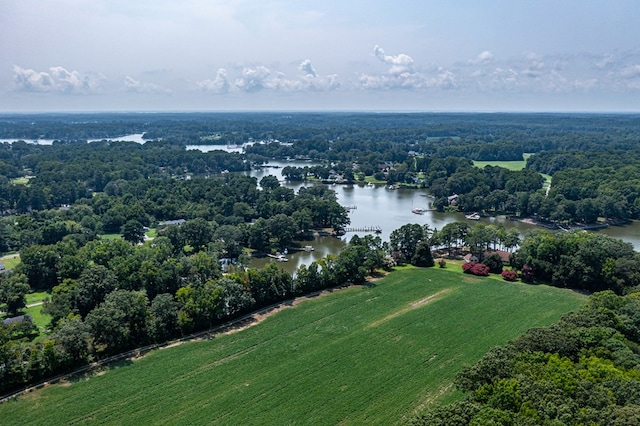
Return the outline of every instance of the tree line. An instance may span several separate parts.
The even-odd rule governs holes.
[[[609,290],[591,296],[586,306],[578,311],[565,314],[559,322],[549,327],[532,329],[505,346],[492,349],[475,364],[467,367],[455,378],[455,385],[466,394],[462,401],[431,410],[413,419],[412,424],[435,426],[502,425],[636,425],[640,420],[640,356],[637,349],[640,342],[640,301],[636,292],[620,297]]]

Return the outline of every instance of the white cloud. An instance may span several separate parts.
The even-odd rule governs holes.
[[[124,82],[127,91],[137,93],[150,93],[167,94],[171,94],[171,90],[163,88],[159,86],[152,83],[143,83],[134,79],[130,76],[126,76]]]
[[[475,59],[469,60],[470,65],[471,64],[478,65],[484,65],[492,63],[494,61],[494,57],[492,53],[489,51],[482,51]]]
[[[264,90],[268,90],[285,92],[318,91],[335,90],[341,86],[338,76],[334,74],[322,76],[317,73],[310,60],[305,60],[297,66],[302,75],[297,78],[289,78],[285,73],[278,71],[273,71],[265,66],[261,65],[250,67],[245,67],[242,71],[241,76],[235,79],[233,86],[236,90],[247,92],[256,92]]]
[[[13,71],[14,90],[28,92],[52,92],[70,94],[83,94],[94,93],[100,89],[102,81],[107,78],[101,74],[93,75],[84,75],[77,71],[69,71],[60,66],[54,67],[50,67],[47,72],[23,68],[14,64]]]
[[[448,89],[454,89],[460,87],[455,74],[450,71],[440,68],[437,75],[429,79],[428,86],[433,88]]]
[[[306,59],[298,66],[299,70],[303,72],[304,75],[310,77],[317,77],[317,74],[310,60]]]
[[[632,64],[634,65],[629,65],[621,69],[619,75],[623,78],[627,79],[631,79],[640,77],[640,65],[638,64]]]
[[[241,77],[236,79],[235,83],[235,87],[241,90],[249,92],[254,92],[273,87],[272,82],[268,81],[271,75],[271,71],[264,66],[260,65],[253,68],[244,68]]]
[[[358,83],[361,88],[367,90],[381,90],[401,89],[410,90],[433,89],[452,89],[460,86],[454,73],[441,67],[437,68],[434,75],[429,75],[422,72],[418,72],[413,69],[414,61],[409,55],[403,53],[396,55],[386,55],[384,51],[379,45],[374,46],[374,56],[380,61],[391,66],[386,74],[371,75],[363,73],[358,76]]]
[[[412,72],[412,66],[414,62],[413,58],[408,55],[403,53],[393,56],[389,55],[385,55],[384,50],[380,46],[376,45],[374,47],[374,56],[380,61],[391,66],[388,72],[391,74],[400,74],[410,72]]]
[[[221,94],[229,91],[231,86],[228,77],[228,73],[225,68],[219,68],[214,79],[208,79],[198,82],[197,84],[200,89],[208,92]]]

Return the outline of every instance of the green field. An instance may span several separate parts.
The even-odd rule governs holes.
[[[0,258],[0,261],[4,263],[6,270],[13,269],[20,263],[20,258],[19,254],[10,254],[12,255],[7,255]]]
[[[493,166],[498,166],[510,170],[514,171],[518,171],[524,169],[526,165],[526,160],[519,161],[473,161],[473,165],[481,169],[488,165]]]
[[[491,348],[518,336],[528,328],[553,323],[565,312],[576,309],[585,302],[586,296],[567,290],[467,276],[445,270],[408,268],[397,271],[367,287],[354,287],[311,299],[269,317],[259,324],[234,334],[153,352],[142,359],[112,367],[102,374],[61,385],[53,385],[0,406],[0,417],[8,424],[229,424],[393,424],[409,419],[422,409],[461,397],[451,384],[454,376],[463,366],[473,363]]]

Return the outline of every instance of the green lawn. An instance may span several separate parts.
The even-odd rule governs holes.
[[[404,268],[367,287],[354,287],[309,300],[271,316],[262,323],[234,334],[153,352],[140,360],[119,365],[89,379],[51,386],[0,406],[1,418],[9,424],[221,424],[226,425],[303,424],[393,424],[412,418],[416,412],[435,404],[447,403],[461,397],[451,384],[454,376],[463,366],[473,363],[491,348],[516,337],[530,327],[552,324],[565,312],[576,309],[585,302],[586,296],[567,290],[473,277],[435,268],[426,269]]]
[[[111,240],[122,239],[122,235],[118,233],[114,233],[112,234],[101,234],[99,235],[100,239],[109,240]]]
[[[37,303],[42,302],[50,296],[51,295],[47,292],[34,292],[26,295],[26,304],[29,305]]]
[[[5,265],[5,269],[9,270],[10,269],[14,269],[20,262],[20,258],[19,254],[15,254],[17,255],[6,255],[1,258],[0,257],[0,261],[4,263]]]
[[[15,178],[10,180],[11,183],[15,185],[28,185],[29,183],[29,179],[25,177],[21,177],[19,178]]]
[[[474,166],[479,168],[483,168],[488,165],[494,166],[498,166],[506,169],[514,171],[518,171],[524,169],[526,165],[526,160],[519,161],[473,161]]]
[[[43,305],[34,306],[29,308],[25,308],[23,311],[24,314],[30,314],[34,322],[38,327],[41,334],[38,338],[43,338],[45,334],[42,334],[46,329],[49,325],[51,321],[51,316],[43,313],[42,312]],[[0,409],[1,412],[1,406]]]

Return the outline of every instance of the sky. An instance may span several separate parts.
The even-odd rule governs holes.
[[[539,111],[640,112],[640,0],[320,0],[0,0],[0,112],[81,111],[184,111],[339,110],[382,111]]]

